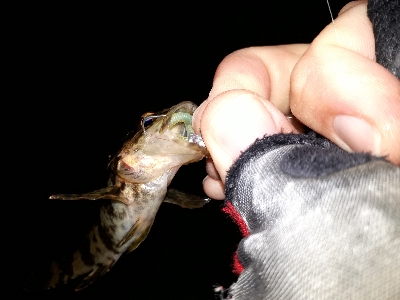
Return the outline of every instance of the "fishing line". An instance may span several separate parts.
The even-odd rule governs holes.
[[[330,5],[329,0],[326,0],[330,14],[332,21],[334,29],[337,42],[340,47],[341,43],[337,32],[335,23],[332,12]]]

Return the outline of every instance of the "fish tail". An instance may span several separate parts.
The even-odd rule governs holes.
[[[45,290],[66,285],[77,291],[85,288],[92,283],[99,277],[107,273],[121,255],[112,245],[101,242],[99,235],[99,226],[96,226],[90,233],[88,239],[82,244],[80,248],[71,254],[46,263],[38,268],[33,272],[25,283],[24,290],[32,292]]]

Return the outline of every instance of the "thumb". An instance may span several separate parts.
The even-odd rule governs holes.
[[[286,118],[274,105],[251,92],[246,90],[233,90],[222,93],[210,100],[205,101],[199,108],[194,117],[194,128],[200,128],[201,134],[213,160],[215,166],[221,178],[222,182],[225,182],[226,174],[233,163],[240,155],[244,151],[258,138],[262,138],[263,136],[281,132],[296,132],[293,126],[288,122]]]
[[[314,41],[295,67],[291,77],[291,87],[290,104],[293,114],[304,124],[328,138],[347,151],[370,152],[375,155],[384,156],[396,164],[400,164],[400,81],[392,74],[374,61],[375,57],[374,39],[371,24],[367,16],[366,2],[354,2],[345,8],[335,22],[336,29],[331,25],[327,26]]]

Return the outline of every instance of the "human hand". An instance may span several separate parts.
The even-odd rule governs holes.
[[[375,48],[372,27],[366,13],[367,5],[363,0],[346,4],[335,21],[336,33],[332,24],[328,25],[309,46],[304,44],[250,48],[237,51],[227,56],[220,64],[215,75],[212,89],[207,100],[199,107],[194,116],[194,128],[197,134],[201,134],[211,155],[206,167],[208,175],[203,182],[204,189],[208,196],[214,199],[224,199],[224,186],[226,174],[232,164],[257,138],[281,132],[299,132],[298,127],[292,124],[286,116],[291,113],[302,123],[331,140],[345,150],[370,152],[375,155],[384,156],[394,163],[400,165],[400,81],[391,73],[375,62]]]

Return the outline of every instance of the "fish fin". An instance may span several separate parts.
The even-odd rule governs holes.
[[[111,187],[104,188],[102,189],[96,190],[92,192],[81,194],[59,194],[50,196],[49,199],[62,200],[84,200],[82,199],[91,200],[108,199],[118,201],[123,203],[127,205],[131,205],[131,200],[128,199],[122,196],[121,193],[120,188],[115,186],[111,186]]]
[[[138,219],[118,244],[117,247],[120,247],[130,240],[136,235],[137,235],[135,239],[129,247],[126,252],[127,253],[128,253],[136,249],[140,244],[147,236],[151,228],[153,221],[150,222],[150,224],[145,224]]]
[[[80,281],[80,283],[75,287],[75,291],[79,291],[85,288],[94,282],[95,280],[103,275],[110,270],[114,263],[109,264],[111,265],[102,265],[98,266],[98,268],[89,273],[82,276],[83,277],[85,277],[83,279],[77,278],[76,281]]]
[[[179,191],[175,189],[169,189],[167,192],[166,199],[165,197],[164,202],[180,205],[183,208],[187,208],[191,209],[196,208],[200,208],[210,201],[210,199],[195,195],[189,194]]]
[[[146,238],[151,228],[151,225],[145,229],[145,230],[130,246],[127,250],[126,253],[128,253],[136,249]]]

